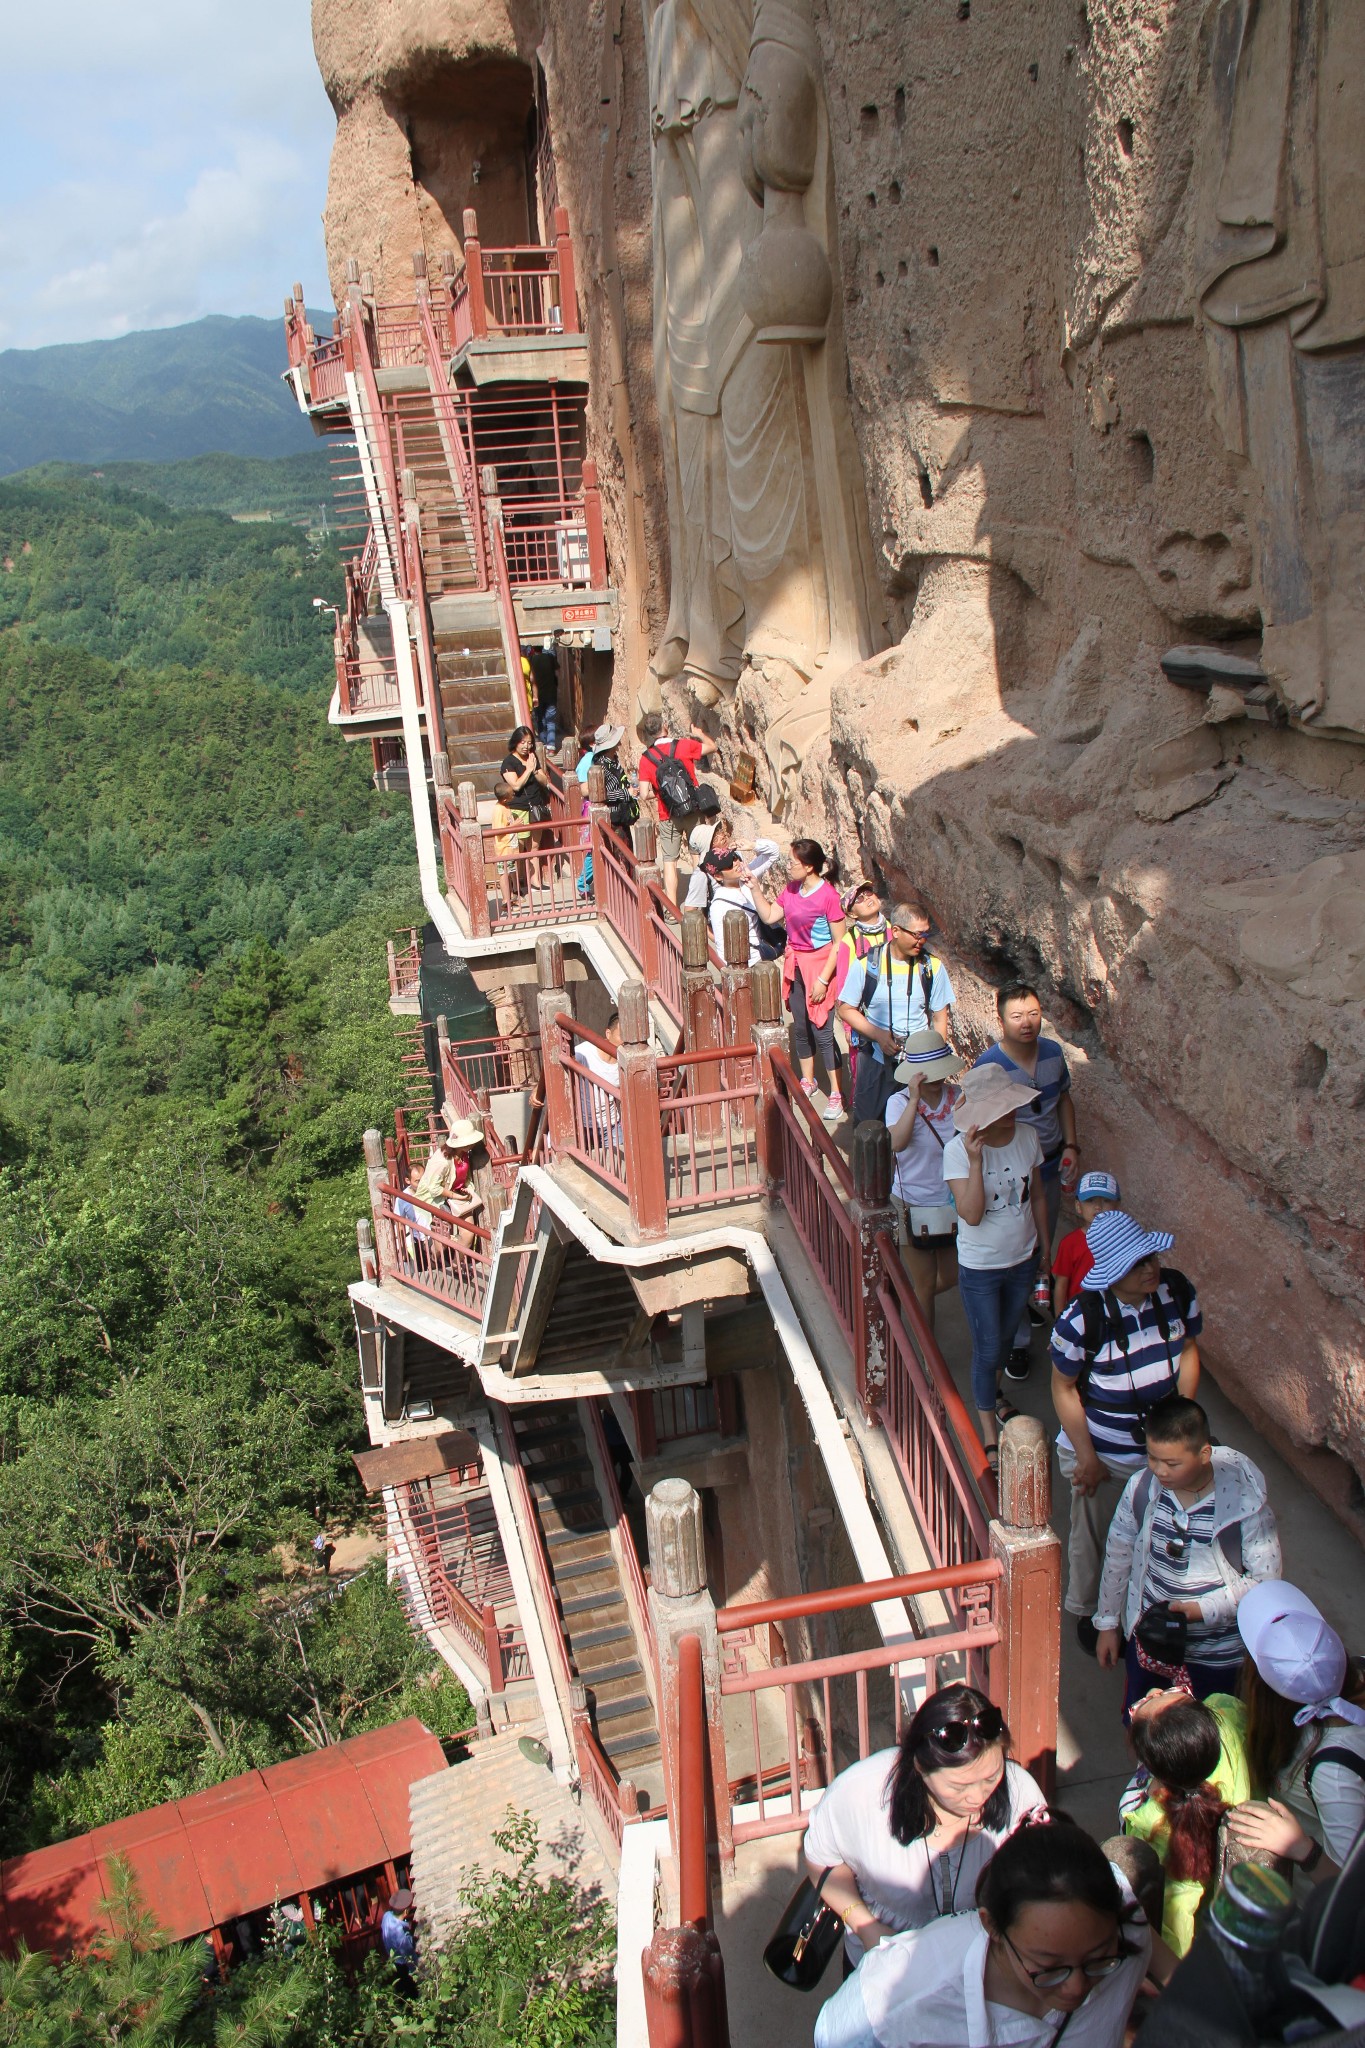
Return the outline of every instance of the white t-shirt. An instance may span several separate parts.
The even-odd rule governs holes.
[[[984,1146],[982,1158],[986,1205],[981,1221],[971,1225],[958,1213],[958,1264],[975,1270],[1008,1268],[1026,1261],[1035,1249],[1037,1238],[1030,1202],[1031,1175],[1042,1166],[1042,1151],[1035,1128],[1018,1122],[1013,1137],[1005,1147]],[[945,1146],[943,1165],[945,1180],[960,1181],[969,1178],[970,1164],[964,1139],[957,1134]]]
[[[890,1828],[891,1777],[899,1752],[894,1748],[875,1753],[839,1774],[817,1805],[805,1837],[804,1854],[818,1868],[844,1864],[852,1870],[865,1903],[878,1919],[897,1930],[923,1926],[944,1911],[972,1911],[976,1881],[998,1846],[1026,1816],[1046,1808],[1040,1787],[1020,1765],[1006,1761],[1009,1808],[999,1830],[976,1829],[948,1854],[931,1857],[922,1837],[904,1845],[895,1840]],[[846,1946],[855,1963],[865,1954],[859,1938],[850,1931]]]
[[[724,920],[727,912],[738,909],[744,913],[749,923],[749,965],[757,964],[759,957],[759,917],[749,885],[716,882],[712,891],[709,913],[709,922],[717,951],[724,957]]]
[[[894,1194],[907,1204],[930,1207],[951,1204],[952,1197],[944,1179],[942,1163],[945,1149],[954,1134],[951,1092],[945,1085],[938,1109],[932,1109],[920,1099],[908,1147],[895,1155]],[[887,1129],[892,1129],[902,1116],[910,1096],[907,1090],[898,1090],[889,1100],[884,1113]]]
[[[986,2002],[984,1982],[989,1936],[973,1910],[882,1941],[819,2015],[815,2032],[816,2048],[832,2042],[861,2044],[867,2048],[1013,2048],[1050,2048],[1064,2021],[1059,2009],[1038,2017]],[[1066,2024],[1066,2048],[1117,2048],[1152,1954],[1151,1933],[1144,1919],[1139,1916],[1125,1922],[1121,1932],[1134,1951],[1112,1975],[1097,1981]]]

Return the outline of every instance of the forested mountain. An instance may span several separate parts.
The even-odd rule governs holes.
[[[324,444],[299,454],[265,458],[214,453],[174,462],[109,462],[101,466],[49,463],[21,472],[24,483],[87,481],[151,495],[177,510],[216,510],[235,515],[265,515],[325,527],[330,520],[331,454]]]
[[[310,1740],[415,1710],[439,1730],[457,1725],[467,1703],[409,1633],[379,1571],[340,1600],[302,1603],[283,1557],[358,1496],[349,1450],[362,1439],[345,1284],[354,1274],[354,1220],[368,1208],[357,1136],[389,1118],[401,1091],[397,1036],[385,1006],[384,935],[419,913],[401,807],[368,787],[368,750],[345,747],[324,721],[331,652],[310,598],[337,588],[337,559],[291,528],[245,527],[100,486],[0,484],[0,651],[0,1800],[0,1851],[46,1841],[297,1750]]]
[[[311,430],[280,374],[287,368],[283,326],[280,319],[211,316],[183,326],[134,333],[115,339],[0,352],[0,475],[55,460],[94,464],[115,460],[170,461],[212,452],[264,457],[301,452],[316,446]],[[330,328],[330,319],[314,313],[314,323]]]

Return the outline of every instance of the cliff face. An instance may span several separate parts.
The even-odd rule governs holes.
[[[759,754],[770,807],[837,840],[850,863],[929,893],[951,955],[994,980],[1007,968],[1037,978],[1076,1054],[1087,1163],[1114,1165],[1138,1214],[1170,1224],[1205,1300],[1209,1354],[1230,1387],[1309,1457],[1320,1447],[1365,1470],[1365,1396],[1356,1391],[1365,1317],[1365,1206],[1355,1170],[1365,1092],[1365,601],[1358,567],[1365,541],[1365,13],[1347,0],[1089,0],[818,0],[507,0],[423,8],[318,0],[317,47],[340,120],[327,223],[334,271],[352,254],[376,272],[452,243],[464,203],[511,223],[525,196],[525,117],[539,95],[548,116],[549,169],[572,219],[592,361],[591,422],[625,627],[616,655],[620,710],[684,700]],[[1182,689],[1163,677],[1160,656],[1179,643],[1211,645],[1260,668]]]

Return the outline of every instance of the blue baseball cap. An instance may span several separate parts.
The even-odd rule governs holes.
[[[1102,1199],[1117,1201],[1121,1200],[1121,1189],[1116,1177],[1104,1171],[1091,1171],[1082,1176],[1075,1191],[1077,1200]]]

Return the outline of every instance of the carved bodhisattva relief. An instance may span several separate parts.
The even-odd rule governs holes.
[[[808,7],[762,0],[646,0],[653,140],[656,381],[665,454],[670,535],[670,611],[652,666],[659,681],[684,678],[697,701],[715,705],[743,688],[743,703],[756,708],[775,802],[814,738],[827,729],[830,681],[879,645],[862,483],[845,410],[845,381],[829,250],[830,166],[818,55]]]
[[[1212,77],[1216,149],[1199,257],[1199,288],[1220,421],[1228,445],[1249,460],[1259,498],[1252,528],[1264,629],[1264,665],[1292,711],[1324,728],[1365,732],[1365,281],[1365,7],[1357,0],[1223,0],[1214,27]]]

